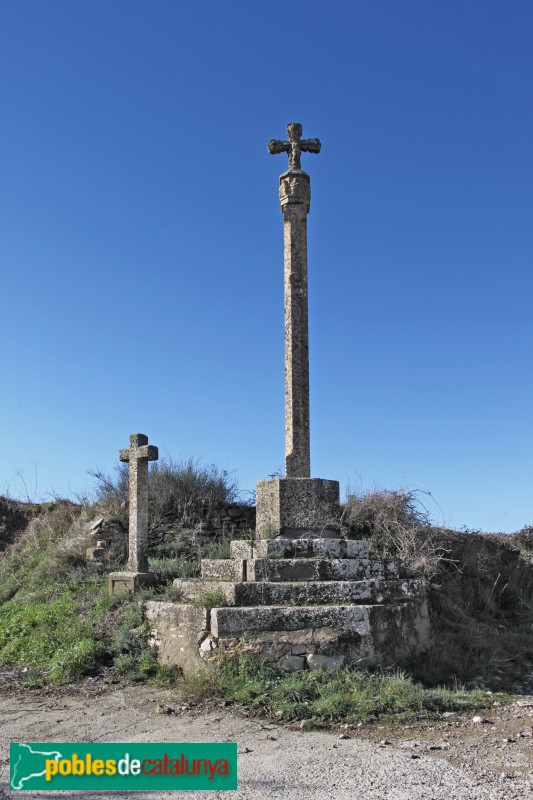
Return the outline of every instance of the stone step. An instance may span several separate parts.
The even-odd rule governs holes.
[[[201,576],[204,580],[223,581],[296,581],[362,580],[372,578],[380,580],[399,577],[397,562],[365,559],[318,559],[314,558],[264,559],[202,559],[201,564]]]
[[[192,579],[188,580],[176,579],[173,585],[182,591],[182,602],[188,603],[196,601],[203,594],[210,593],[214,598],[218,594],[224,597],[227,605],[234,606],[306,606],[315,605],[382,604],[412,600],[422,595],[425,591],[425,582],[421,579],[404,580],[400,579],[353,581],[279,582],[249,582],[207,581],[200,579]]]
[[[253,632],[314,631],[321,629],[329,629],[346,638],[353,634],[364,637],[370,633],[370,617],[376,615],[380,616],[393,610],[400,620],[402,616],[402,609],[411,609],[417,605],[409,603],[389,605],[311,606],[287,607],[272,606],[254,607],[235,607],[213,608],[210,615],[210,626],[212,637],[233,637],[242,635],[246,637]]]
[[[247,580],[247,560],[231,558],[233,559],[202,559],[201,564],[201,575],[204,580],[213,581],[243,581]]]
[[[227,607],[199,608],[192,604],[149,601],[145,604],[145,615],[150,625],[151,644],[157,648],[159,663],[177,666],[185,672],[193,674],[210,662],[249,654],[269,664],[289,669],[337,668],[347,663],[361,667],[401,663],[426,649],[430,640],[429,618],[426,599],[422,596],[410,602],[370,605]]]
[[[320,538],[281,539],[271,539],[257,540],[253,543],[245,540],[235,540],[230,543],[231,557],[235,559],[272,558],[300,558],[304,557],[313,558],[368,558],[368,542],[364,540],[355,540]]]
[[[254,559],[246,561],[246,580],[251,581],[323,581],[350,580],[355,581],[373,578],[382,580],[386,578],[398,578],[398,567],[395,562],[364,559],[322,559],[296,558],[294,559]],[[205,577],[202,569],[202,576]]]

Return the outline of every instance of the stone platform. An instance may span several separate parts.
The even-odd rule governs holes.
[[[345,664],[364,666],[400,664],[425,649],[429,642],[429,627],[425,583],[422,579],[400,579],[396,562],[370,559],[367,542],[311,536],[296,539],[284,538],[231,542],[231,559],[202,560],[202,577],[194,580],[177,580],[173,583],[181,591],[182,601],[178,603],[150,601],[145,605],[145,615],[152,627],[152,644],[157,647],[160,663],[178,666],[185,672],[194,672],[219,659],[249,653],[271,664],[290,669],[338,668]]]

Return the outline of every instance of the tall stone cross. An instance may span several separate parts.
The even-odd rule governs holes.
[[[280,176],[280,202],[284,220],[284,285],[285,307],[285,418],[286,440],[286,477],[310,478],[309,386],[308,301],[307,254],[307,217],[310,207],[310,176],[301,169],[301,152],[320,153],[321,143],[319,139],[301,139],[302,127],[300,123],[289,123],[287,127],[288,141],[270,140],[267,147],[271,154],[287,152],[289,159],[289,170]]]
[[[138,433],[130,435],[130,448],[120,449],[120,461],[129,463],[129,529],[128,570],[133,573],[148,573],[147,549],[148,529],[148,462],[158,460],[158,447],[148,444],[148,436]]]

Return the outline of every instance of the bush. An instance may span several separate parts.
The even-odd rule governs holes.
[[[533,558],[533,526],[529,525],[524,527],[519,531],[510,536],[512,545],[518,548],[522,553],[524,555],[529,558]]]
[[[470,531],[460,532],[432,526],[428,514],[414,492],[377,490],[364,494],[349,493],[342,518],[348,536],[368,539],[370,552],[374,557],[398,559],[402,576],[422,575],[428,579],[428,597],[432,631],[432,644],[427,653],[411,664],[413,675],[431,685],[454,680],[469,681],[484,676],[492,687],[509,686],[532,669],[533,661],[533,629],[531,625],[531,610],[533,606],[533,568],[528,559],[521,558],[515,544],[526,556],[529,543],[533,539],[532,528],[526,528],[513,536],[483,534]]]
[[[404,575],[423,575],[428,578],[436,574],[439,562],[447,555],[438,540],[437,529],[431,526],[428,512],[421,504],[415,492],[402,490],[398,491],[374,490],[363,494],[348,493],[342,516],[343,525],[349,537],[368,539],[371,553],[374,557],[398,559]]]
[[[177,521],[184,527],[193,527],[200,522],[206,511],[212,510],[218,506],[236,502],[238,498],[238,489],[237,482],[227,470],[221,470],[214,465],[204,466],[194,459],[175,461],[169,458],[165,458],[150,464],[149,477],[149,526],[154,528],[169,520]],[[108,476],[100,470],[90,472],[96,480],[96,500],[111,515],[125,520],[127,516],[128,488],[128,464],[117,465],[115,476]]]

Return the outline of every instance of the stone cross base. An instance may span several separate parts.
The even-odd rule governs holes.
[[[338,538],[340,529],[339,486],[338,481],[315,478],[294,478],[290,477],[259,481],[256,486],[256,536],[260,539],[285,538],[291,539],[304,538]]]
[[[111,595],[135,593],[134,592],[142,586],[154,585],[156,581],[156,577],[154,573],[148,572],[116,572],[109,574],[109,591]]]

